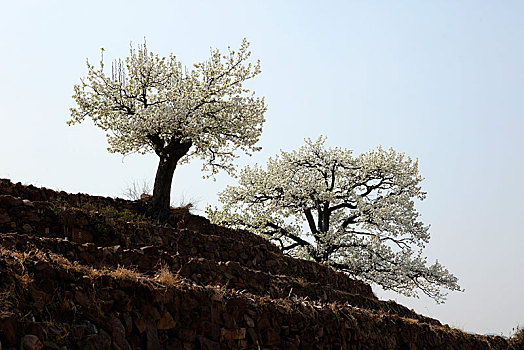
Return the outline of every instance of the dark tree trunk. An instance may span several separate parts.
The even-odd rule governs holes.
[[[174,172],[179,161],[189,150],[191,143],[179,143],[174,146],[168,147],[162,152],[159,155],[160,159],[155,178],[153,193],[152,199],[148,209],[148,214],[152,217],[159,220],[164,220],[169,216],[170,200],[170,194]]]
[[[157,170],[155,180],[152,200],[150,204],[149,211],[150,216],[155,217],[159,219],[163,219],[167,217],[170,205],[170,195],[173,177],[178,160],[173,158],[161,158]]]

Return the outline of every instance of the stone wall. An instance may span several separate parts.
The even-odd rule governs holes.
[[[0,349],[343,349],[519,349],[518,345],[502,338],[468,334],[442,325],[439,321],[426,317],[395,303],[377,300],[369,286],[316,263],[285,256],[271,243],[246,231],[230,230],[210,224],[206,219],[175,208],[170,223],[161,225],[145,220],[141,203],[109,198],[67,193],[13,183],[0,179]],[[161,275],[163,270],[171,279]]]

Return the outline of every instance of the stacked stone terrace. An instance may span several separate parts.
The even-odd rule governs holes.
[[[158,224],[145,218],[143,202],[60,192],[13,183],[0,178],[0,309],[0,349],[8,348],[157,349],[412,349],[424,348],[475,349],[507,348],[511,345],[504,338],[471,335],[443,326],[436,320],[422,316],[396,303],[377,300],[368,285],[318,264],[285,256],[271,242],[245,231],[231,230],[211,224],[204,218],[190,214],[186,208],[174,208],[168,223]]]

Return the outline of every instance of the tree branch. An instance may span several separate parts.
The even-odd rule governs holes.
[[[350,203],[345,202],[347,203],[341,203],[332,207],[331,206],[328,210],[330,214],[331,213],[336,210],[344,208],[353,209],[357,209],[357,205],[354,205]]]
[[[291,239],[297,243],[299,245],[304,247],[311,246],[311,243],[308,242],[296,235],[281,227],[280,226],[273,223],[268,222],[266,225],[267,226],[277,230],[281,233],[286,237]]]
[[[165,144],[161,137],[157,134],[147,134],[146,137],[151,143],[156,154],[161,158],[164,152]]]
[[[304,213],[308,222],[309,227],[312,234],[317,234],[318,232],[313,216],[311,212],[311,208],[309,208],[304,210]]]

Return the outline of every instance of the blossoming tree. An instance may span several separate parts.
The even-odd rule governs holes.
[[[414,199],[424,200],[426,194],[419,185],[422,179],[418,172],[418,163],[391,149],[387,151],[380,148],[354,157],[350,150],[324,147],[325,138],[320,137],[315,143],[307,139],[306,144],[297,151],[287,152],[268,160],[266,170],[258,166],[247,167],[241,171],[238,186],[230,186],[218,196],[224,208],[207,208],[207,214],[213,222],[252,230],[267,237],[279,245],[284,252],[331,266],[352,276],[410,296],[416,296],[418,289],[438,302],[444,302],[446,294],[440,289],[460,290],[457,279],[437,262],[429,267],[421,253],[430,236],[428,232],[429,227],[418,220],[419,215],[414,206]]]
[[[194,65],[191,70],[184,68],[174,55],[161,57],[148,51],[145,43],[136,50],[132,48],[125,62],[118,60],[113,63],[111,75],[104,73],[103,50],[99,68],[87,62],[88,74],[74,89],[73,97],[77,104],[77,108],[71,108],[71,118],[67,123],[72,124],[81,122],[87,117],[91,118],[95,125],[107,132],[109,151],[125,154],[135,152],[142,153],[155,152],[159,158],[150,208],[150,214],[164,218],[169,209],[171,185],[176,166],[198,156],[204,161],[203,169],[215,174],[219,169],[230,173],[235,169],[232,161],[236,156],[235,151],[239,149],[248,154],[260,148],[255,146],[261,133],[264,120],[263,115],[266,109],[263,98],[256,97],[242,84],[260,73],[260,63],[249,63],[249,43],[244,39],[238,51],[228,50],[227,54],[221,54],[219,50],[212,50],[210,58]]]

